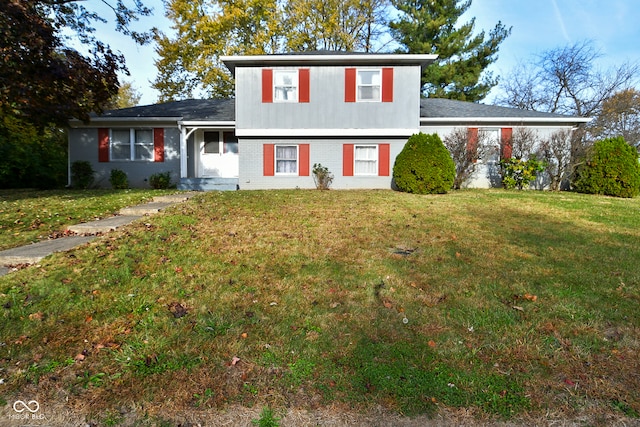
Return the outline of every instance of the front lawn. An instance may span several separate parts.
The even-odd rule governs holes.
[[[156,195],[167,194],[167,191],[149,190],[50,190],[46,191],[28,190],[0,190],[0,250],[7,249],[55,237],[66,230],[67,226],[89,221],[114,215],[121,208],[149,201]]]
[[[140,423],[176,423],[175,414],[189,412],[192,421],[209,409],[270,406],[279,415],[287,408],[350,408],[363,413],[380,410],[408,415],[466,413],[483,422],[490,419],[555,420],[586,419],[595,424],[640,417],[640,268],[640,200],[545,192],[459,191],[444,196],[418,196],[386,191],[302,191],[208,192],[74,251],[46,258],[41,264],[0,278],[0,379],[0,402],[8,412],[13,400],[37,395],[41,405],[58,405],[93,422],[112,424],[135,418]]]

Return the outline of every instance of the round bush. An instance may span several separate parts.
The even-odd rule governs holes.
[[[449,152],[437,134],[427,135],[422,133],[412,135],[396,158],[393,170],[393,178],[396,186],[400,191],[418,194],[444,194],[452,187],[456,173],[455,164]]]
[[[638,151],[621,137],[616,137],[597,141],[582,166],[578,168],[573,185],[577,192],[606,195],[618,197],[634,197],[640,193],[640,165],[638,161]]]

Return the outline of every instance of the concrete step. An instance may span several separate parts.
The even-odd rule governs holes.
[[[115,230],[120,227],[130,224],[133,220],[139,219],[142,215],[120,215],[104,219],[73,225],[67,227],[68,230],[78,234],[95,234],[104,233]]]
[[[140,205],[124,208],[120,210],[119,214],[125,216],[139,216],[148,215],[160,212],[163,209],[173,204],[169,202],[154,202],[156,201]]]
[[[44,241],[20,247],[10,249],[0,252],[0,265],[7,266],[7,265],[28,264],[38,263],[43,258],[55,252],[61,252],[69,250],[89,242],[96,238],[93,236],[70,236],[61,238]]]

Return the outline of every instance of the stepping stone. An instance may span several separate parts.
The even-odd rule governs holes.
[[[171,205],[173,203],[165,202],[150,202],[150,203],[129,207],[121,209],[119,213],[124,216],[140,216],[152,214],[160,212],[163,209]]]
[[[0,252],[0,265],[7,266],[7,265],[28,264],[36,263],[45,257],[55,252],[61,252],[69,250],[89,242],[96,238],[92,236],[70,236],[62,238],[44,241],[28,245],[10,249]]]
[[[106,219],[97,220],[68,226],[67,229],[77,234],[93,234],[104,233],[115,230],[120,227],[127,225],[141,217],[141,215],[122,215],[118,216],[114,216]]]
[[[188,193],[180,193],[168,195],[158,196],[153,198],[153,202],[172,203],[177,203],[186,201],[198,194],[198,192],[190,192]]]

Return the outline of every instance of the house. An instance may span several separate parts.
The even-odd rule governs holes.
[[[544,137],[558,130],[574,128],[586,119],[442,99],[420,99],[420,79],[423,69],[436,59],[437,55],[335,53],[317,52],[308,54],[230,56],[221,58],[236,79],[236,98],[225,100],[187,100],[108,111],[86,123],[71,120],[69,135],[69,161],[88,160],[96,171],[98,185],[109,186],[108,179],[112,168],[125,171],[133,187],[145,187],[150,174],[169,172],[182,189],[250,189],[313,188],[312,165],[319,162],[335,175],[332,188],[392,188],[392,164],[409,137],[416,132],[438,133],[442,138],[458,126],[488,135],[486,141],[498,147],[508,141],[515,126],[532,127]],[[469,186],[491,187],[490,173],[496,161],[494,157],[482,160]]]

